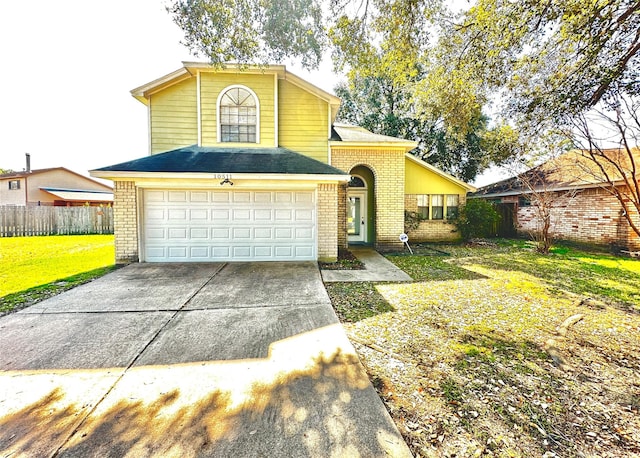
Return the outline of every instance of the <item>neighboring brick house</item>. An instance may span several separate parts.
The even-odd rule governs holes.
[[[113,201],[113,188],[67,169],[63,167],[30,170],[28,166],[26,171],[7,173],[0,175],[0,206],[69,206],[92,205],[111,205]]]
[[[184,63],[182,68],[132,91],[133,96],[149,107],[150,156],[90,171],[93,176],[115,181],[115,223],[116,257],[118,262],[147,261],[336,260],[338,249],[352,243],[369,244],[381,249],[400,247],[406,209],[420,213],[425,220],[411,239],[457,239],[447,219],[464,200],[467,192],[474,189],[409,154],[417,142],[371,133],[359,127],[334,123],[341,100],[287,71],[284,66],[239,69],[234,65],[220,70],[203,63]]]
[[[626,152],[619,150],[606,150],[599,152],[612,160],[612,164],[601,170],[585,151],[571,151],[517,176],[481,188],[469,198],[487,199],[497,204],[503,218],[513,218],[510,222],[518,233],[524,235],[539,232],[540,221],[536,208],[536,200],[544,199],[551,211],[551,234],[554,238],[627,250],[640,250],[640,239],[632,229],[625,216],[625,211],[614,193],[614,186],[619,192],[627,194],[626,200],[632,220],[636,225],[640,225],[637,211],[632,204],[638,201],[637,179],[639,175],[633,172],[632,164],[626,157]],[[640,165],[640,155],[637,149],[632,152],[636,165]],[[622,173],[626,176],[633,189],[629,188],[622,178]],[[604,176],[605,171],[612,180],[612,185]]]

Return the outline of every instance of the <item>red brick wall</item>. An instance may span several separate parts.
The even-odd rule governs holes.
[[[640,238],[634,234],[623,215],[621,206],[616,198],[603,188],[584,189],[573,196],[562,193],[555,193],[552,200],[551,221],[551,233],[554,238],[598,245],[612,245],[632,249],[640,249]],[[534,204],[530,206],[519,207],[517,214],[517,228],[519,233],[526,234],[539,231],[538,218]]]

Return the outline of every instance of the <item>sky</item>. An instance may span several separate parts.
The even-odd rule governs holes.
[[[148,133],[147,108],[131,96],[130,90],[180,68],[182,61],[206,61],[192,56],[180,42],[183,36],[165,9],[164,0],[114,0],[97,2],[84,0],[34,0],[5,2],[0,17],[0,82],[3,94],[0,100],[0,168],[22,170],[25,166],[25,153],[30,153],[32,169],[62,166],[84,174],[89,170],[148,155]],[[339,80],[326,62],[321,71],[311,73],[287,64],[288,69],[330,93]]]
[[[32,169],[62,166],[86,175],[89,170],[145,156],[148,152],[148,124],[146,107],[131,96],[130,90],[180,68],[182,61],[206,61],[191,55],[180,42],[183,36],[165,9],[166,0],[121,0],[99,1],[77,0],[5,1],[0,13],[0,84],[2,91],[0,102],[0,168],[18,170],[25,169],[25,153],[30,153]],[[318,71],[308,72],[295,65],[287,64],[287,69],[330,93],[341,78],[331,72],[331,63],[326,60]]]

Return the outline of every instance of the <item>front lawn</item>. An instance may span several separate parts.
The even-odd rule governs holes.
[[[34,303],[94,278],[114,269],[114,235],[72,235],[70,236],[49,236],[0,238],[0,314]]]
[[[327,284],[332,301],[374,384],[413,452],[419,456],[640,456],[640,261],[561,248],[544,257],[516,241],[489,247],[472,248],[457,246],[437,247],[451,256],[427,250],[416,256],[392,255],[387,257],[416,280],[412,283]],[[581,314],[581,320],[561,328],[563,321]]]

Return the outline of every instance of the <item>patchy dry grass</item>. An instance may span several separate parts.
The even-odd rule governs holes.
[[[417,281],[403,284],[327,284],[329,294],[379,393],[414,453],[419,456],[640,456],[640,261],[562,248],[548,256],[540,256],[518,242],[489,248],[441,247],[452,256],[388,256]],[[578,314],[584,316],[563,336],[556,329],[566,318]]]

